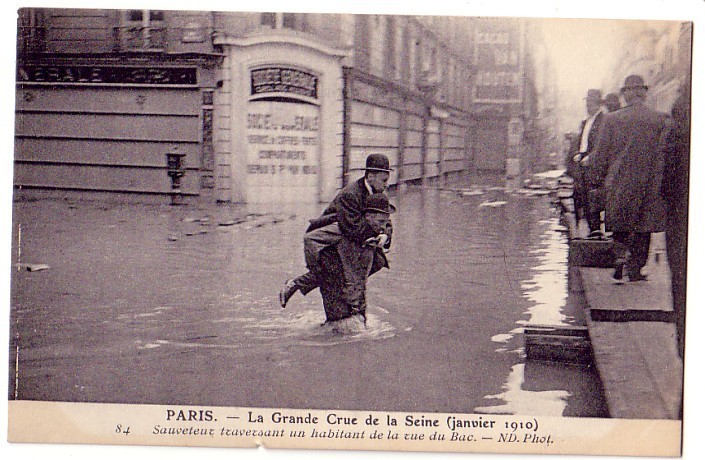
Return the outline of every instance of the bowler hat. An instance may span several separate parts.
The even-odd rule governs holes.
[[[646,86],[643,78],[639,75],[629,75],[625,80],[624,85],[621,89],[621,91],[628,89],[637,88],[641,88],[648,89],[648,86]]]
[[[385,194],[381,193],[375,193],[366,197],[364,212],[378,212],[388,214],[392,214],[396,212],[396,208],[389,203],[389,199]]]
[[[587,93],[586,100],[591,100],[599,103],[602,99],[601,91],[598,89],[589,89]]]
[[[390,167],[389,159],[385,155],[381,154],[371,154],[366,158],[366,163],[365,170],[372,171],[376,171],[389,172],[393,170]]]

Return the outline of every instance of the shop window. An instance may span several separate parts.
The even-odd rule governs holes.
[[[404,26],[396,23],[394,33],[394,54],[393,58],[394,66],[394,80],[401,81],[403,77],[403,66],[407,59],[406,41],[404,34]]]
[[[294,14],[288,13],[283,13],[282,16],[282,27],[285,28],[295,30],[297,29],[297,24],[296,17]]]
[[[121,50],[163,50],[166,46],[166,32],[164,12],[156,10],[127,10],[122,13],[121,20],[121,24],[119,28],[119,41]]]

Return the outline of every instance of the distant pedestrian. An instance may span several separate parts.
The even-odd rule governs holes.
[[[607,111],[609,113],[613,112],[621,108],[621,101],[619,95],[616,93],[608,93],[603,100],[603,104]]]
[[[648,279],[641,271],[648,259],[651,233],[664,231],[666,227],[666,214],[665,203],[661,194],[664,166],[664,137],[667,132],[666,115],[646,107],[644,103],[648,88],[640,75],[631,75],[626,78],[621,91],[627,106],[621,110],[605,115],[593,156],[593,166],[598,176],[604,179],[605,195],[605,223],[608,231],[613,231],[615,256],[613,280],[617,283],[622,283],[625,266],[630,281],[640,281]]]
[[[686,291],[686,272],[687,250],[690,146],[690,109],[691,101],[689,77],[680,88],[680,93],[672,108],[672,117],[673,127],[667,137],[664,179],[662,189],[667,205],[666,249],[670,269],[673,307],[676,318],[678,351],[680,358],[684,357]]]
[[[564,163],[566,175],[573,179],[573,185],[578,175],[580,164],[574,162],[573,159],[578,149],[578,137],[575,132],[565,133],[563,143],[565,151],[565,158]]]
[[[586,219],[591,232],[600,231],[600,222],[599,211],[596,212],[590,208],[589,197],[590,186],[586,167],[582,160],[590,155],[593,149],[602,120],[602,105],[601,91],[597,89],[589,89],[585,99],[587,116],[580,124],[577,141],[574,145],[574,149],[572,161],[577,165],[574,181],[574,201],[576,209],[576,216],[579,220],[582,216]]]
[[[365,218],[364,211],[367,197],[375,193],[383,193],[386,189],[391,170],[389,160],[384,154],[372,154],[367,157],[364,176],[344,187],[336,196],[320,217],[311,221],[306,233],[337,223],[341,234],[347,239],[359,245],[363,244],[371,238],[379,238],[379,233],[369,225]],[[293,294],[298,290],[304,295],[318,287],[318,277],[310,271],[294,279],[287,280],[280,293],[280,304],[283,309]],[[386,243],[386,249],[391,243],[390,239]]]

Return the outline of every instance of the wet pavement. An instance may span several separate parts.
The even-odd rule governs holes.
[[[277,293],[284,280],[304,271],[302,234],[309,219],[318,215],[324,205],[251,206],[191,204],[184,206],[23,197],[14,203],[13,260],[22,264],[46,264],[50,268],[33,272],[19,267],[12,272],[11,371],[17,358],[17,378],[10,386],[10,399],[152,404],[187,404],[229,406],[555,415],[606,417],[599,379],[592,368],[525,361],[521,329],[527,325],[584,325],[580,305],[567,291],[567,240],[558,223],[558,214],[545,194],[506,193],[502,182],[460,182],[440,191],[435,187],[410,187],[391,196],[399,211],[393,216],[394,240],[389,257],[391,266],[368,281],[368,328],[353,324],[343,335],[321,325],[325,319],[318,291],[303,297],[297,292],[284,311],[278,306]]]

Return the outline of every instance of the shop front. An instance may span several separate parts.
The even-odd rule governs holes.
[[[216,149],[218,176],[216,183],[220,200],[244,203],[315,203],[329,201],[342,184],[343,160],[343,95],[342,62],[345,52],[285,31],[274,31],[270,34],[241,38],[215,37],[215,44],[223,47],[225,56],[221,83],[216,94]]]

